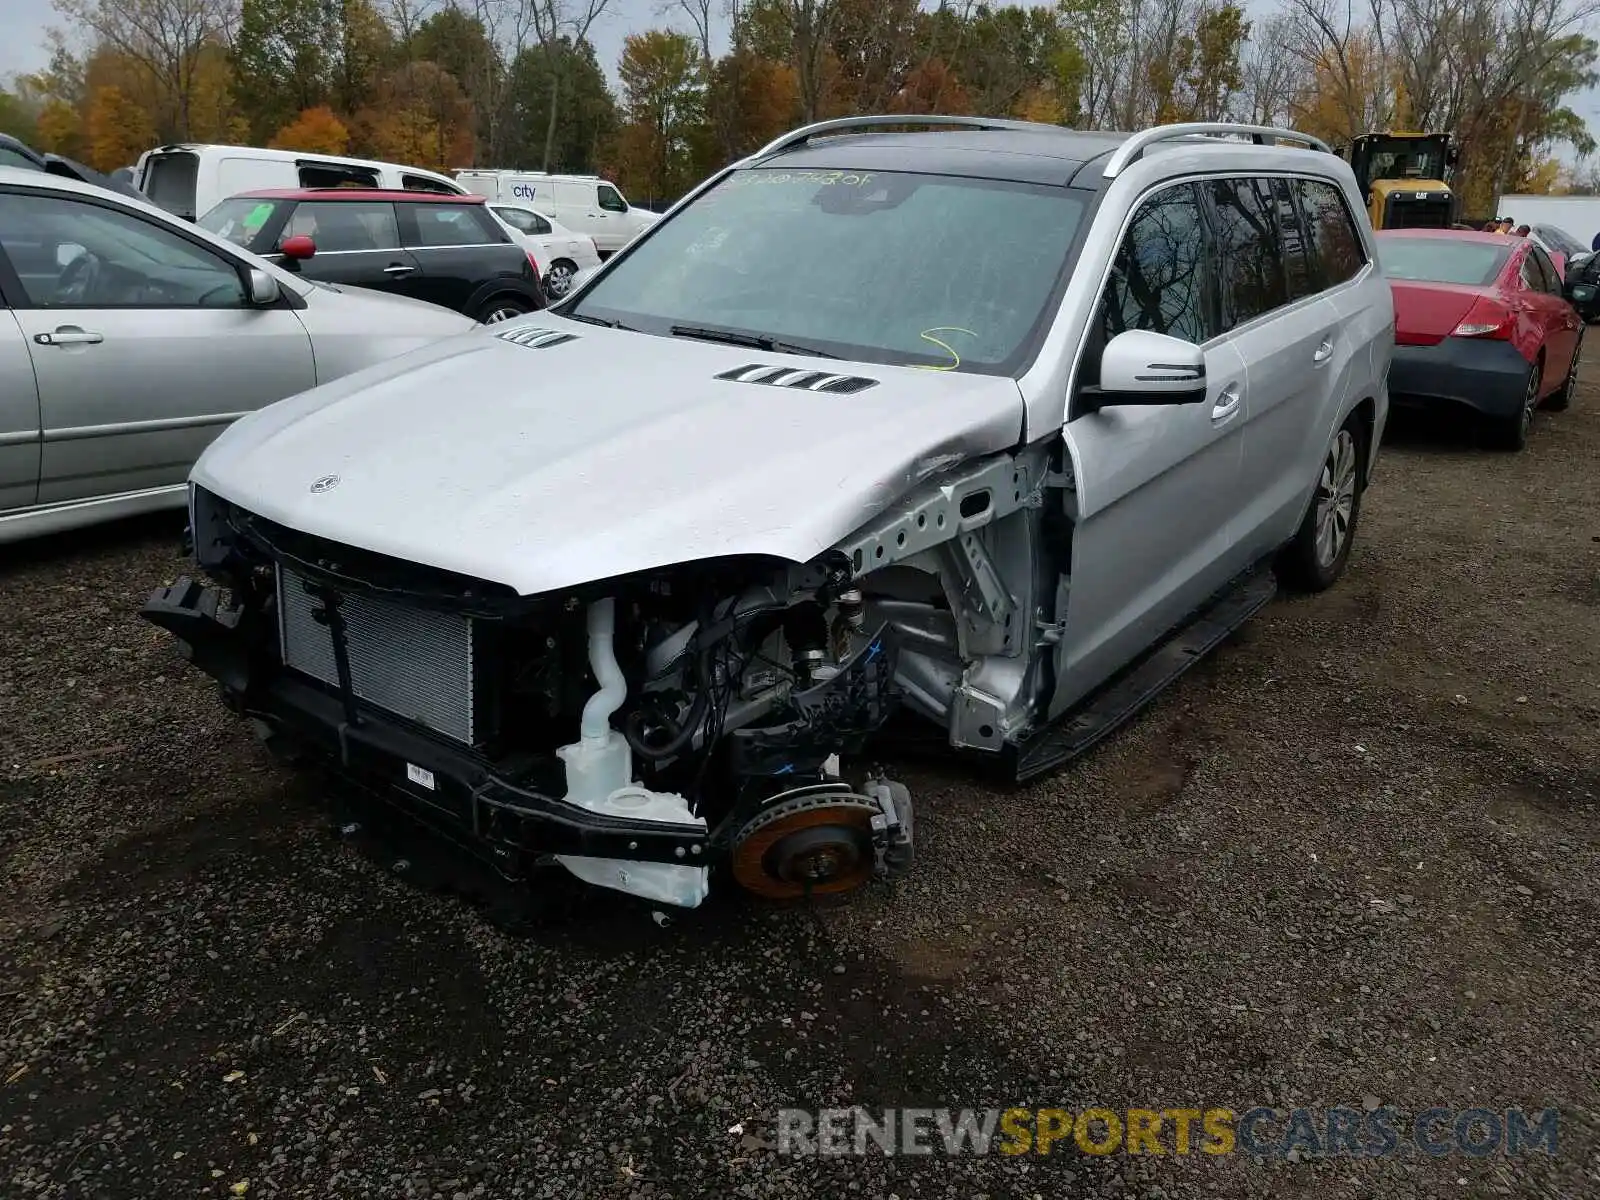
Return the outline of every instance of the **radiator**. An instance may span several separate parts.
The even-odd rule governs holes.
[[[471,618],[456,614],[441,613],[387,599],[350,594],[342,596],[338,609],[343,617],[353,692],[363,702],[414,722],[468,746],[474,742],[473,632]],[[321,603],[306,591],[304,578],[280,567],[278,577],[281,646],[285,666],[337,688],[339,681],[330,628],[315,618]]]

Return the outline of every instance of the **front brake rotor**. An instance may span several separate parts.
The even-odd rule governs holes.
[[[868,799],[843,790],[792,796],[767,806],[736,833],[730,857],[732,874],[742,887],[766,898],[784,900],[846,892],[864,884],[875,872],[872,818],[882,815],[879,807]]]

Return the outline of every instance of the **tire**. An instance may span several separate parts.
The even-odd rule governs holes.
[[[551,263],[545,279],[545,288],[552,300],[558,300],[565,297],[571,288],[578,270],[575,263],[570,260],[560,259]]]
[[[1583,345],[1583,331],[1580,330],[1578,340],[1567,375],[1561,388],[1544,401],[1543,407],[1549,411],[1565,411],[1569,408],[1576,389],[1579,366]]]
[[[480,323],[487,324],[498,323],[534,311],[533,306],[519,297],[504,295],[492,298],[483,305],[478,318]]]
[[[1368,432],[1359,414],[1352,413],[1337,432],[1322,463],[1312,498],[1298,531],[1277,557],[1276,570],[1281,583],[1298,591],[1319,592],[1331,587],[1342,576],[1354,541],[1365,484]]]
[[[1542,350],[1530,370],[1520,409],[1515,415],[1496,419],[1489,430],[1490,438],[1494,447],[1507,452],[1521,452],[1526,446],[1534,412],[1539,404],[1539,383],[1542,378],[1544,367],[1544,358]]]

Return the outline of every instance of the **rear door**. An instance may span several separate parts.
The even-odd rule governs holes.
[[[0,189],[0,282],[26,343],[37,388],[41,435],[38,501],[44,504],[182,486],[197,455],[232,419],[315,384],[311,340],[288,304],[261,309],[248,304],[241,263],[169,225],[103,198],[15,187]]]
[[[276,244],[292,236],[310,236],[317,249],[313,257],[298,264],[298,270],[309,279],[402,294],[416,294],[421,266],[414,255],[402,248],[395,206],[386,200],[342,201],[300,201],[285,222]]]
[[[1291,537],[1301,518],[1316,469],[1307,449],[1337,383],[1333,365],[1347,359],[1352,349],[1340,329],[1339,313],[1322,294],[1290,179],[1252,174],[1213,179],[1204,184],[1217,231],[1223,322],[1246,365],[1245,448],[1236,529],[1241,558],[1254,562]]]
[[[1234,569],[1233,529],[1240,496],[1246,378],[1244,364],[1231,340],[1219,334],[1212,247],[1197,186],[1186,182],[1161,189],[1142,201],[1128,226],[1104,288],[1097,318],[1086,334],[1077,385],[1097,383],[1099,358],[1108,339],[1128,329],[1150,329],[1204,346],[1209,394],[1201,404],[1111,407],[1086,414],[1070,403],[1065,435],[1072,449],[1078,501],[1065,635],[1056,647],[1057,688],[1050,715],[1058,714],[1160,638],[1229,579]]]
[[[471,305],[482,299],[481,288],[499,277],[519,278],[525,266],[525,251],[511,241],[510,235],[490,215],[482,203],[421,202],[397,204],[401,238],[420,267],[416,275],[407,279],[409,295],[471,315]]]
[[[1577,311],[1562,293],[1560,274],[1543,248],[1534,242],[1529,247],[1522,274],[1531,310],[1536,315],[1544,334],[1545,358],[1542,392],[1547,393],[1560,386],[1566,377],[1578,348],[1583,323]]]

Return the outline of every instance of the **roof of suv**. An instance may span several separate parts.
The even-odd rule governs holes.
[[[940,174],[958,174],[1043,184],[1067,185],[1086,163],[1111,153],[1131,135],[1120,133],[1075,131],[1041,125],[1038,131],[954,129],[947,131],[845,134],[811,142],[774,156],[760,164],[809,169],[899,170]]]
[[[883,115],[822,122],[784,136],[740,165],[835,171],[906,171],[1096,189],[1106,186],[1105,169],[1124,167],[1147,154],[1177,152],[1208,144],[1248,151],[1269,148],[1300,165],[1326,155],[1330,148],[1316,139],[1291,130],[1211,122],[1156,126],[1136,134],[1112,131],[1079,131],[1048,124],[999,119],[917,115]],[[1113,156],[1122,148],[1128,161],[1114,165]],[[927,124],[938,128],[911,132],[904,127]],[[1263,136],[1272,137],[1277,144],[1264,143]],[[1284,145],[1285,140],[1313,148]]]
[[[485,197],[468,194],[448,194],[413,190],[346,188],[259,189],[240,193],[235,198],[310,201],[382,201],[422,203],[485,204]]]

